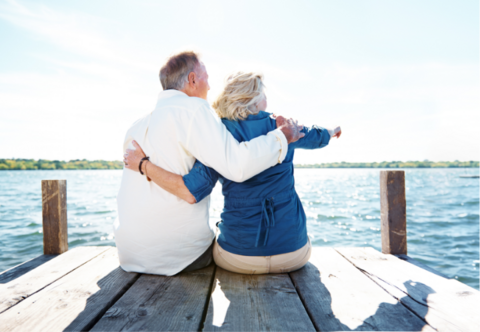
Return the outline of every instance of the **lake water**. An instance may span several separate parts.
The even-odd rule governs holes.
[[[115,245],[112,224],[116,217],[116,196],[119,188],[122,171],[116,170],[83,171],[0,171],[0,272],[42,254],[43,242],[41,211],[41,179],[67,179],[67,191],[69,247],[92,245]],[[407,218],[407,234],[409,255],[451,277],[459,280],[475,288],[479,289],[479,179],[469,178],[460,178],[460,175],[479,175],[478,169],[406,169]],[[308,231],[314,246],[369,246],[381,250],[380,224],[379,169],[295,169],[297,191],[303,203],[308,219]],[[212,195],[211,222],[218,222],[223,204],[221,189],[218,185]]]

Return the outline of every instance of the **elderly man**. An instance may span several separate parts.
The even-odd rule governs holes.
[[[152,163],[173,173],[184,175],[188,173],[197,159],[207,166],[214,168],[226,178],[236,182],[242,182],[272,166],[282,162],[288,150],[288,144],[302,137],[301,128],[291,121],[284,122],[281,126],[265,135],[240,144],[226,129],[206,100],[209,88],[207,71],[195,52],[183,52],[170,57],[160,71],[160,79],[163,90],[159,95],[157,104],[154,110],[133,124],[127,133],[124,145],[124,154],[127,148],[133,148],[132,141],[138,142]],[[126,271],[166,275],[173,275],[182,271],[189,271],[207,266],[211,263],[211,251],[214,237],[214,233],[209,224],[209,199],[205,199],[194,206],[162,189],[142,174],[125,168],[118,197],[118,217],[114,225],[116,241],[121,267]]]

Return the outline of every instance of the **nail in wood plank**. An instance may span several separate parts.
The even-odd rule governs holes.
[[[380,192],[381,214],[381,228],[382,252],[386,254],[407,254],[406,219],[405,175],[405,171],[380,171]]]
[[[68,250],[67,214],[66,191],[66,180],[42,180],[42,207],[43,225],[44,247],[44,255],[61,254]]]

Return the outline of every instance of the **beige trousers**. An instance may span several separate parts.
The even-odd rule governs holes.
[[[280,273],[295,271],[303,267],[308,261],[311,255],[312,247],[309,239],[307,244],[303,247],[293,252],[270,256],[244,256],[231,253],[225,250],[215,241],[213,252],[213,257],[216,264],[217,265],[226,270],[237,273],[246,274],[257,274]]]

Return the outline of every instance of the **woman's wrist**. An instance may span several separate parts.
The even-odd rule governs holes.
[[[142,164],[141,166],[143,174],[145,174],[146,176],[147,172],[146,174],[147,170],[147,165],[149,162],[149,160],[145,160]]]
[[[329,133],[331,138],[332,138],[338,134],[340,131],[341,133],[341,128],[342,127],[338,126],[337,127],[332,129],[330,128],[326,128],[328,132]]]
[[[150,162],[150,160],[146,160],[143,165],[144,169],[142,170],[144,173],[148,181],[151,181],[151,179],[148,175],[147,163],[148,165]]]

